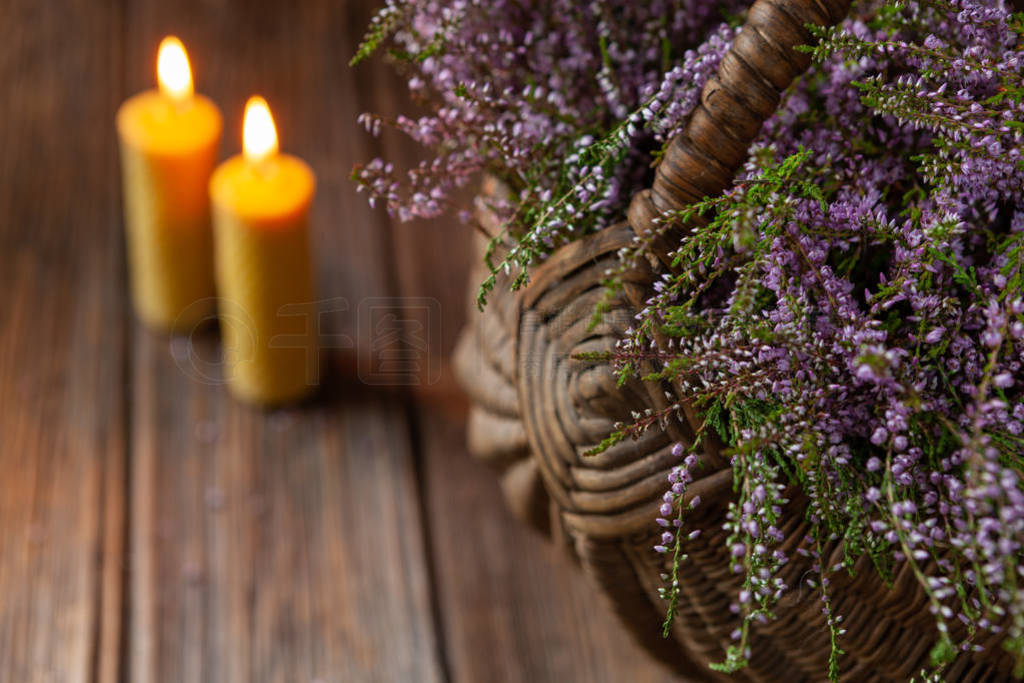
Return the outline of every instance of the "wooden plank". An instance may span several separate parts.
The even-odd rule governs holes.
[[[0,78],[8,95],[0,99],[0,234],[0,470],[0,681],[118,681],[124,527],[123,312],[124,302],[120,226],[118,222],[116,147],[112,128],[120,74],[120,7],[114,2],[12,0],[0,5],[0,23],[6,30],[0,49]]]
[[[406,297],[426,297],[438,302],[442,322],[440,337],[424,365],[442,363],[436,383],[422,375],[416,411],[433,560],[445,643],[453,680],[469,683],[526,681],[533,683],[572,681],[648,683],[678,681],[636,645],[567,554],[524,527],[505,508],[495,472],[470,458],[465,449],[465,399],[455,384],[447,361],[466,317],[466,301],[479,283],[469,281],[468,270],[474,255],[472,230],[452,217],[434,222],[392,223],[399,289]],[[383,134],[387,158],[409,166],[423,151],[411,147],[393,134]],[[397,89],[378,92],[378,112],[391,116],[410,110]]]
[[[210,335],[174,341],[139,331],[134,348],[131,554],[132,558],[130,671],[132,681],[437,681],[443,677],[432,616],[426,554],[405,409],[391,392],[360,387],[355,343],[366,348],[374,339],[358,322],[360,301],[392,292],[385,265],[389,257],[384,226],[357,196],[347,176],[354,160],[373,153],[352,129],[364,96],[345,65],[368,15],[367,9],[329,1],[293,4],[145,0],[130,5],[127,18],[129,84],[139,89],[151,81],[152,52],[163,33],[178,33],[192,53],[198,89],[220,102],[226,119],[225,152],[238,150],[241,111],[246,97],[255,90],[266,96],[277,120],[283,148],[307,159],[319,176],[314,222],[320,293],[336,311],[323,317],[332,345],[324,395],[310,405],[265,414],[232,402],[219,380],[216,339]]]

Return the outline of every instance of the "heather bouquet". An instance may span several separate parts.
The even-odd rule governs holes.
[[[1002,1],[922,0],[915,2],[859,2],[844,24],[818,32],[811,69],[792,86],[750,150],[748,160],[730,191],[659,218],[659,229],[673,238],[672,267],[652,288],[649,299],[616,351],[589,359],[613,364],[624,378],[653,366],[642,378],[678,387],[677,404],[620,427],[598,450],[677,418],[683,404],[696,407],[703,421],[696,443],[675,446],[679,462],[667,481],[656,551],[665,554],[666,634],[680,599],[675,574],[699,529],[687,524],[686,486],[698,475],[696,452],[706,440],[721,443],[731,456],[736,494],[725,523],[734,572],[745,578],[734,602],[735,642],[718,668],[731,672],[744,666],[751,627],[774,617],[774,605],[789,590],[777,573],[788,560],[779,517],[794,486],[806,499],[810,533],[799,548],[818,562],[804,579],[820,598],[832,636],[831,678],[838,677],[844,615],[832,613],[828,578],[867,555],[884,577],[908,565],[927,596],[939,636],[931,653],[936,677],[958,654],[996,633],[1004,647],[1024,662],[1024,20]],[[487,254],[492,276],[481,286],[481,305],[503,270],[521,287],[532,267],[566,242],[621,220],[633,191],[650,181],[652,163],[682,125],[741,24],[745,2],[485,2],[391,2],[377,16],[359,58],[385,45],[430,113],[418,118],[363,118],[371,132],[384,123],[396,126],[433,152],[419,167],[399,171],[380,159],[355,170],[356,181],[400,219],[445,213],[455,190],[488,172],[512,188],[508,198],[490,200],[504,224],[506,250]],[[653,237],[647,234],[620,253],[621,270],[608,272],[607,291],[616,293],[620,275],[645,256]],[[823,567],[824,547],[839,543],[842,562]],[[677,230],[702,217],[699,230]]]

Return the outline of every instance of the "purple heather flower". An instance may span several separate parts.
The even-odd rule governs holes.
[[[1001,388],[1008,388],[1014,385],[1014,379],[1012,374],[1008,372],[997,374],[993,379],[994,385]]]
[[[883,427],[877,427],[874,431],[871,436],[871,442],[876,445],[880,445],[884,443],[888,436],[887,430]]]

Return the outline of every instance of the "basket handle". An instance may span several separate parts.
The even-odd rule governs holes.
[[[814,42],[805,25],[831,26],[842,20],[849,11],[851,0],[757,0],[750,9],[746,23],[721,61],[718,71],[705,84],[699,102],[682,131],[670,143],[657,169],[653,187],[634,196],[629,209],[629,222],[637,234],[646,234],[654,225],[653,220],[662,213],[679,210],[708,196],[717,196],[731,185],[735,174],[746,158],[749,147],[764,121],[776,111],[783,90],[810,65],[810,55],[793,50],[795,46]]]

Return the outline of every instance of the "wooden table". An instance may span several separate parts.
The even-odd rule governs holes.
[[[399,82],[380,59],[353,70],[346,66],[371,12],[364,3],[219,0],[3,0],[0,13],[0,280],[0,681],[346,681],[668,681],[670,676],[643,656],[567,559],[509,517],[492,474],[466,456],[463,444],[464,403],[445,361],[463,321],[469,233],[454,221],[398,225],[369,208],[348,178],[353,163],[379,155],[408,160],[417,152],[396,136],[373,140],[354,123],[364,109],[393,113],[406,106]],[[174,340],[143,330],[128,307],[114,113],[125,96],[152,85],[155,47],[165,33],[179,34],[191,51],[198,89],[221,103],[227,124],[222,154],[238,151],[242,106],[253,91],[265,95],[275,111],[284,149],[305,157],[319,174],[314,216],[319,291],[329,302],[323,321],[333,341],[322,397],[306,407],[266,413],[232,402],[216,374],[217,340],[213,334]],[[418,386],[382,386],[374,359],[382,342],[374,320],[428,322],[429,345],[416,356]]]

